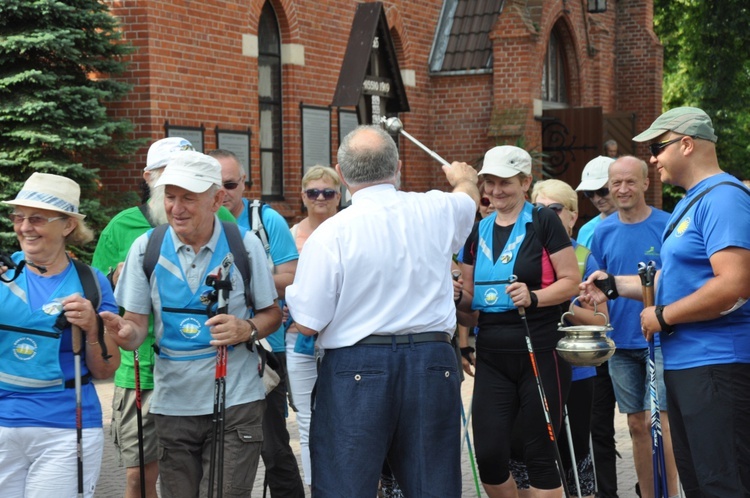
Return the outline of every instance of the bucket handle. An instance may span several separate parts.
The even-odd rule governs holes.
[[[576,296],[571,302],[569,307],[569,311],[565,312],[561,317],[560,323],[561,327],[564,323],[565,317],[568,315],[575,316],[574,307],[575,303],[579,300],[580,296]],[[610,325],[608,321],[607,316],[603,313],[597,311],[597,304],[598,303],[594,302],[594,315],[597,316],[597,315],[602,317],[604,321],[604,326],[609,327]]]

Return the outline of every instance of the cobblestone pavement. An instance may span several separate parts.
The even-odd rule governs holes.
[[[105,441],[102,469],[95,496],[99,498],[116,498],[124,496],[125,474],[123,468],[118,467],[114,448],[109,433],[113,387],[112,381],[94,381],[102,404],[104,421]],[[620,498],[635,498],[634,486],[636,481],[635,472],[632,457],[632,447],[628,433],[626,420],[625,416],[617,413],[615,418],[617,447],[623,459],[618,459],[618,484]],[[466,448],[462,456],[463,482],[463,496],[468,498],[478,496]],[[290,415],[287,425],[291,436],[291,446],[299,458],[299,441],[296,421],[293,411]],[[462,385],[462,395],[464,406],[469,407],[473,385],[473,380],[469,377]],[[252,497],[262,498],[263,465],[261,461]],[[482,489],[481,497],[487,497]]]

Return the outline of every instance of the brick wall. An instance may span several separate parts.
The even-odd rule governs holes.
[[[404,129],[448,160],[476,161],[488,148],[499,142],[513,143],[521,136],[528,148],[541,148],[541,125],[533,117],[533,99],[539,99],[543,60],[549,34],[555,24],[565,35],[573,105],[604,107],[604,111],[633,110],[639,114],[638,128],[645,128],[659,112],[661,96],[661,51],[651,29],[652,9],[650,0],[611,0],[607,14],[585,15],[580,1],[507,0],[493,32],[494,74],[438,76],[428,74],[429,57],[442,0],[385,0],[386,15],[398,51],[400,68],[414,70],[417,84],[406,89],[411,111],[403,115]],[[257,35],[257,23],[265,0],[109,0],[112,11],[121,21],[125,38],[137,48],[125,78],[135,86],[125,101],[109,107],[113,115],[133,120],[136,136],[152,141],[163,137],[165,120],[176,126],[205,126],[205,150],[216,147],[214,128],[252,131],[250,196],[260,195],[257,58],[242,54],[242,35]],[[305,65],[283,64],[283,140],[285,201],[272,203],[286,218],[300,218],[301,140],[300,105],[329,106],[333,96],[357,2],[353,0],[271,0],[279,20],[282,43],[303,45]],[[402,137],[403,188],[417,191],[448,187],[437,162]],[[140,177],[147,147],[142,148],[129,168],[102,172],[105,185],[118,192],[134,189]],[[338,145],[337,111],[332,109],[332,162]]]

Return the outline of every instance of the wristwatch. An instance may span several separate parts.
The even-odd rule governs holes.
[[[671,334],[674,332],[674,328],[666,322],[663,316],[664,305],[656,305],[655,308],[655,315],[660,325],[661,331],[668,333],[666,334]]]

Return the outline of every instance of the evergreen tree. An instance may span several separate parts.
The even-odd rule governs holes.
[[[100,167],[121,164],[138,147],[139,142],[129,138],[132,126],[128,121],[116,121],[107,115],[106,103],[118,100],[129,91],[129,85],[113,78],[124,71],[123,57],[133,49],[121,40],[116,19],[110,14],[106,5],[98,0],[1,0],[0,5],[0,200],[12,199],[20,189],[24,181],[34,172],[54,173],[73,179],[81,186],[81,212],[87,215],[86,222],[97,232],[109,221],[100,203],[98,172]],[[12,226],[4,215],[0,227],[0,247],[8,251],[17,248]],[[92,246],[77,252],[83,259],[88,259]]]

